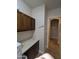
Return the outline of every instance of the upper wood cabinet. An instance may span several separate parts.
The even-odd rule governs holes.
[[[17,30],[18,32],[23,31],[35,30],[35,19],[27,15],[26,15],[19,11],[17,11]]]

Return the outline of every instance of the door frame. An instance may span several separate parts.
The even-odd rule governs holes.
[[[50,31],[50,26],[51,20],[55,19],[59,19],[60,20],[59,23],[60,25],[59,26],[60,28],[58,29],[60,33],[59,34],[59,41],[57,42],[60,42],[60,46],[61,46],[61,17],[59,16],[56,16],[52,17],[48,17],[47,24],[47,49],[49,47],[49,43]]]

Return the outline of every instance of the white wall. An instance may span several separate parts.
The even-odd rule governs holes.
[[[44,26],[44,12],[45,14],[44,9],[44,5],[42,5],[33,9],[32,10],[32,15],[36,20],[36,29],[41,26]]]
[[[59,16],[61,16],[61,8],[56,8],[58,9],[49,10],[48,13],[48,17]]]
[[[45,5],[42,5],[33,9],[32,10],[32,15],[36,20],[36,32],[35,33],[36,39],[39,39],[40,40],[39,47],[40,51],[44,52],[44,28],[45,16]]]
[[[30,7],[22,0],[17,0],[17,9],[18,9],[22,12],[30,16],[32,15],[32,12]]]
[[[48,12],[48,10],[46,6],[45,7],[45,23],[44,21],[45,25],[44,34],[44,41],[45,49],[47,49],[47,22],[48,18],[47,20]]]

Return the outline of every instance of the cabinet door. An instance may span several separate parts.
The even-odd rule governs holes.
[[[31,30],[31,20],[28,16],[24,15],[23,16],[23,27],[24,31],[27,30]]]
[[[21,29],[20,28],[20,15],[21,14],[17,13],[17,30]]]
[[[22,28],[23,20],[22,22],[23,17],[21,16],[23,16],[18,10],[17,17],[17,31],[21,31],[22,29]]]

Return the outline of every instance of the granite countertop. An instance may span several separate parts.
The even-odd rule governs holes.
[[[30,39],[25,41],[22,43],[23,48],[22,46],[22,54],[30,48],[38,41],[40,40]]]
[[[38,41],[40,40],[36,40],[31,38],[31,39],[25,41],[20,43],[21,42],[17,42],[17,48],[21,47],[22,49],[22,54],[30,48]]]

